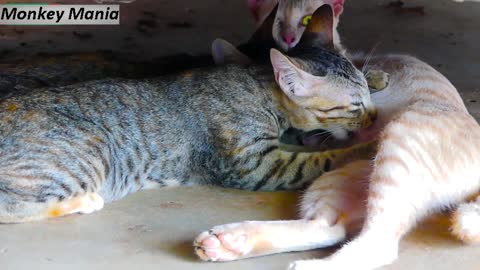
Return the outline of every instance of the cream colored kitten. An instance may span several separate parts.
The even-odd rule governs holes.
[[[304,250],[331,246],[344,241],[349,234],[358,233],[356,237],[327,259],[300,261],[291,264],[289,269],[302,270],[340,270],[345,269],[368,270],[389,264],[397,258],[399,240],[420,220],[432,213],[448,207],[457,207],[452,216],[452,233],[466,243],[480,243],[480,198],[478,194],[480,187],[480,126],[468,112],[457,90],[445,77],[428,65],[410,56],[389,55],[372,59],[369,68],[384,70],[390,74],[389,83],[385,89],[373,94],[372,98],[378,109],[378,121],[369,129],[357,135],[362,140],[377,138],[378,150],[373,160],[362,160],[351,163],[342,168],[323,175],[310,187],[303,198],[301,206],[302,219],[291,221],[252,221],[218,226],[196,238],[197,253],[203,260],[224,261],[289,251]]]
[[[305,29],[309,22],[314,11],[321,6],[328,3],[332,8],[335,14],[334,25],[334,31],[333,36],[335,47],[338,49],[343,50],[337,28],[339,22],[339,18],[343,11],[344,0],[248,0],[247,3],[257,22],[261,24],[272,10],[278,2],[278,9],[273,26],[272,33],[274,39],[276,43],[283,51],[287,51],[297,45],[305,30]]]

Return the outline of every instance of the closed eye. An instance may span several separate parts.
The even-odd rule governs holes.
[[[331,108],[325,109],[313,109],[315,110],[322,113],[326,113],[338,110],[345,110],[349,107],[345,106],[336,106]]]
[[[356,110],[351,110],[347,112],[351,114],[352,114],[357,116],[361,114],[362,110],[360,109],[354,109]]]

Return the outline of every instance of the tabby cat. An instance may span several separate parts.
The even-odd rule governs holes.
[[[254,64],[246,68],[238,65],[229,65],[199,69],[149,80],[131,80],[113,79],[59,87],[41,89],[24,95],[6,98],[0,104],[0,223],[24,222],[76,213],[88,213],[101,209],[104,204],[146,187],[205,184],[252,190],[301,189],[324,172],[335,167],[352,154],[369,151],[368,145],[342,150],[311,153],[297,153],[285,151],[281,146],[279,138],[283,131],[291,127],[307,131],[321,129],[331,132],[335,137],[344,138],[348,133],[370,125],[375,112],[371,102],[367,83],[362,73],[348,60],[332,49],[332,22],[319,13],[297,49],[292,51],[288,57],[276,50],[271,51],[271,65]]]
[[[391,75],[382,77],[389,81],[384,90],[374,93],[371,98],[378,110],[378,120],[369,128],[355,133],[358,141],[378,140],[378,149],[373,160],[359,160],[319,177],[306,192],[301,203],[301,219],[290,221],[251,221],[218,226],[200,235],[195,242],[197,253],[203,260],[226,261],[281,252],[305,250],[332,246],[342,242],[350,235],[358,233],[356,237],[331,256],[321,260],[298,261],[291,264],[288,269],[303,270],[341,270],[345,269],[372,270],[392,262],[397,258],[399,241],[417,222],[433,212],[448,208],[456,209],[452,215],[452,233],[466,243],[480,243],[480,127],[477,122],[468,112],[457,90],[446,78],[429,65],[413,57],[401,55],[387,55],[371,59],[368,68],[385,71]]]
[[[344,0],[248,0],[247,4],[257,23],[262,23],[278,2],[278,8],[272,30],[273,37],[278,47],[284,51],[294,48],[300,40],[315,10],[324,4],[328,4],[332,6],[335,15],[334,20],[334,29],[333,36],[335,47],[340,51],[344,51],[337,29],[340,15],[343,13]]]

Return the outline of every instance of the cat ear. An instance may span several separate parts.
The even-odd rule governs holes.
[[[215,64],[220,65],[230,63],[234,63],[242,65],[247,65],[251,63],[251,61],[248,57],[243,54],[234,46],[230,43],[222,39],[217,39],[212,42],[211,51]]]
[[[273,40],[272,31],[273,26],[277,12],[278,7],[278,3],[272,10],[260,26],[251,37],[249,42],[264,42],[268,41]]]
[[[290,96],[294,96],[303,97],[310,96],[313,94],[311,90],[312,88],[310,84],[314,76],[307,73],[298,68],[289,58],[276,49],[271,49],[270,53],[270,57],[271,61],[274,71],[275,79],[277,83],[284,93]]]
[[[329,4],[323,5],[315,11],[305,31],[304,35],[308,42],[314,43],[319,42],[323,46],[329,47],[333,47],[334,14],[332,8]]]
[[[333,9],[334,14],[337,18],[343,13],[344,7],[344,0],[328,0],[324,3],[330,4]]]

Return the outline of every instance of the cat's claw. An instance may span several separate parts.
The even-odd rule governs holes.
[[[205,261],[230,261],[242,258],[246,254],[250,251],[247,244],[247,236],[239,230],[231,230],[226,226],[217,226],[210,230],[202,233],[195,239],[194,243],[195,251],[199,258]]]

